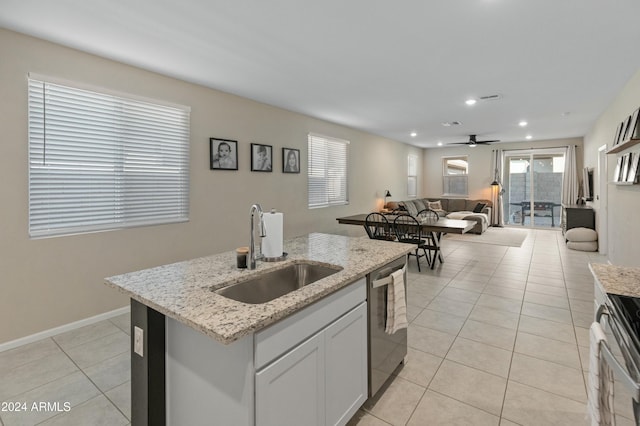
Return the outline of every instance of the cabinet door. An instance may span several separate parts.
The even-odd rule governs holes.
[[[256,378],[256,426],[276,426],[325,425],[325,414],[324,337],[323,332],[319,332],[257,373]]]
[[[344,425],[356,412],[365,401],[367,397],[367,317],[366,302],[362,304],[329,326],[324,332],[326,360],[326,425]]]

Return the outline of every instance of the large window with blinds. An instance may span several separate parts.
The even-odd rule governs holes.
[[[308,134],[308,208],[317,208],[347,204],[348,200],[347,169],[348,141],[314,134]]]
[[[73,87],[30,75],[28,82],[29,128],[29,233],[31,237],[43,237],[187,221],[189,210],[189,165],[190,111],[188,107],[163,104]]]

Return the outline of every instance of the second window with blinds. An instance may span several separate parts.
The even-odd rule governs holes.
[[[349,142],[345,140],[314,134],[308,134],[308,208],[317,208],[348,204],[347,165],[348,146]]]

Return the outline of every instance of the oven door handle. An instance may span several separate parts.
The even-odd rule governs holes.
[[[613,355],[606,341],[602,341],[600,344],[600,350],[601,354],[607,363],[611,368],[614,374],[631,393],[633,398],[636,402],[640,402],[640,385],[631,378],[626,370]],[[600,322],[601,317],[604,315],[611,317],[610,313],[605,304],[603,304],[598,307],[596,314],[596,322]]]
[[[390,284],[392,280],[392,276],[391,278],[392,273],[398,270],[403,270],[403,273],[406,269],[406,263],[402,265],[400,265],[387,271],[388,273],[382,278],[377,279],[373,281],[372,280],[371,287],[372,289],[384,286]]]
[[[607,363],[611,368],[615,377],[631,392],[632,397],[636,402],[640,402],[640,385],[632,379],[614,356],[605,341],[600,342],[600,350],[601,354]]]
[[[610,314],[605,304],[600,304],[596,312],[595,319],[596,322],[600,322],[602,316],[605,315],[610,316]]]

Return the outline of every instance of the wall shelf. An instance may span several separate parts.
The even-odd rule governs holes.
[[[612,154],[620,152],[627,149],[640,143],[640,139],[630,139],[617,145],[613,147],[606,151],[606,154]]]
[[[637,184],[633,182],[610,182],[615,185],[626,186]]]

